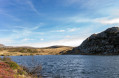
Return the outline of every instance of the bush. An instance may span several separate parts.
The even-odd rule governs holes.
[[[7,62],[6,60],[5,64],[6,63],[11,67],[9,68],[15,69],[19,69],[19,65],[16,63],[12,61]]]
[[[25,73],[22,69],[18,69],[17,71],[18,75],[24,75]]]
[[[10,57],[5,56],[0,60],[5,61],[12,61]]]
[[[0,62],[0,78],[14,78],[15,73],[9,66],[9,65],[3,62]]]

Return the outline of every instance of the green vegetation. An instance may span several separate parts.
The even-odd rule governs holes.
[[[10,57],[5,56],[2,58],[0,58],[3,62],[4,61],[8,62],[12,61]]]
[[[15,52],[28,53],[37,53],[38,52],[37,49],[31,48],[10,48],[9,47],[8,52]]]
[[[4,58],[0,58],[0,78],[36,78],[36,76],[34,76],[34,77],[29,74],[30,73],[25,71],[27,70],[24,70],[24,68],[18,65],[18,64],[11,60],[12,59],[6,56],[2,57]]]
[[[15,69],[19,69],[19,65],[16,63],[12,61],[8,61],[10,62],[4,62],[6,63],[11,67],[9,68]]]

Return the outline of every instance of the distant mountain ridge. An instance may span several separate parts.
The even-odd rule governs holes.
[[[5,47],[5,45],[1,44],[0,43],[0,47]]]
[[[65,46],[57,45],[53,45],[55,46],[45,47],[46,48],[60,48],[67,47],[71,47],[69,46]]]

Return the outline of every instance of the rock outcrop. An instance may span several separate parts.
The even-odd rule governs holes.
[[[73,49],[73,51],[78,51],[80,55],[81,54],[94,55],[98,54],[101,55],[115,55],[119,54],[119,27],[111,27],[113,28],[108,28],[108,29],[102,32],[97,34],[93,34],[88,38],[84,41],[83,42],[81,45]]]

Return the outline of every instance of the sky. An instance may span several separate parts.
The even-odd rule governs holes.
[[[117,26],[119,26],[119,0],[0,0],[0,44],[3,44],[9,46],[23,46],[42,47],[46,47],[55,45],[74,46],[78,46],[88,37],[92,34],[101,32],[110,27]]]

